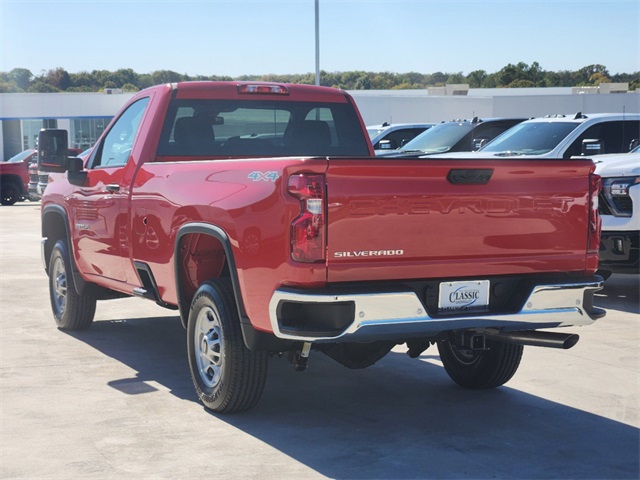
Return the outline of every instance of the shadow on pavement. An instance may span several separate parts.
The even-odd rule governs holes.
[[[640,313],[640,275],[622,274],[614,274],[605,282],[603,290],[596,294],[595,304],[606,309],[613,309],[631,313]]]
[[[203,427],[208,421],[214,433],[218,420],[227,423],[327,477],[360,479],[477,478],[638,478],[640,443],[639,429],[506,387],[488,391],[467,391],[452,384],[442,367],[432,362],[437,359],[436,347],[431,347],[418,361],[395,351],[367,370],[348,370],[318,352],[312,353],[308,370],[302,373],[295,372],[285,359],[271,358],[269,377],[263,399],[253,411],[225,416],[203,413]],[[90,330],[72,336],[138,371],[136,379],[116,379],[108,384],[128,395],[143,394],[153,388],[148,382],[158,382],[180,398],[197,401],[191,382],[186,359],[185,334],[176,316],[95,322]]]
[[[182,399],[198,401],[190,377],[186,354],[186,333],[182,326],[178,317],[152,317],[148,318],[95,321],[89,330],[76,332],[64,332],[103,353],[134,369],[138,372],[135,378],[115,379],[109,382],[110,386],[129,395],[143,394],[157,389],[147,382],[157,382],[170,390],[172,394]]]

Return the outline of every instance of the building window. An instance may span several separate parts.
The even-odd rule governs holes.
[[[36,120],[22,120],[22,146],[23,150],[36,148],[37,144],[38,134],[42,128],[57,128],[57,119],[40,119]]]
[[[112,117],[99,117],[95,118],[90,118],[72,119],[69,140],[69,144],[71,148],[77,148],[81,150],[84,150],[93,146],[109,123]]]

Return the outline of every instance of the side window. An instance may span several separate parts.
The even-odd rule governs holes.
[[[391,145],[391,149],[396,149],[401,147],[416,136],[426,130],[421,128],[417,129],[415,128],[413,129],[399,129],[392,132],[383,139],[389,140]],[[374,148],[379,149],[379,143]]]
[[[625,122],[624,126],[623,139],[624,152],[626,153],[636,147],[640,142],[640,121],[635,120],[635,121],[630,120]]]
[[[575,140],[568,149],[564,156],[566,158],[573,156],[580,156],[582,153],[582,141],[585,139],[597,139],[602,140],[605,154],[624,153],[629,151],[633,140],[640,137],[640,122],[636,121],[610,121],[597,124],[590,127]]]
[[[503,123],[496,122],[488,124],[481,124],[474,129],[471,150],[477,150],[481,148],[496,137],[508,129],[509,125]]]
[[[101,167],[106,167],[121,166],[126,164],[130,155],[134,140],[140,125],[144,111],[149,101],[149,98],[143,98],[128,107],[117,120],[111,128],[103,140],[92,162],[92,168]]]
[[[573,156],[580,156],[582,152],[582,143],[584,139],[601,139],[602,137],[604,123],[598,123],[588,128],[582,133],[578,137],[570,146],[564,154],[563,157],[565,158],[569,158]]]

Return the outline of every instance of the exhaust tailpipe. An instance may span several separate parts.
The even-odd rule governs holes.
[[[579,341],[579,335],[575,334],[567,334],[552,332],[528,331],[517,331],[515,332],[504,332],[496,334],[487,334],[486,338],[496,341],[515,344],[564,349],[570,349]]]

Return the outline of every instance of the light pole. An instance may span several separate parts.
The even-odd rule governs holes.
[[[319,44],[319,0],[315,0],[315,85],[320,86],[320,62],[319,57],[320,53]]]

